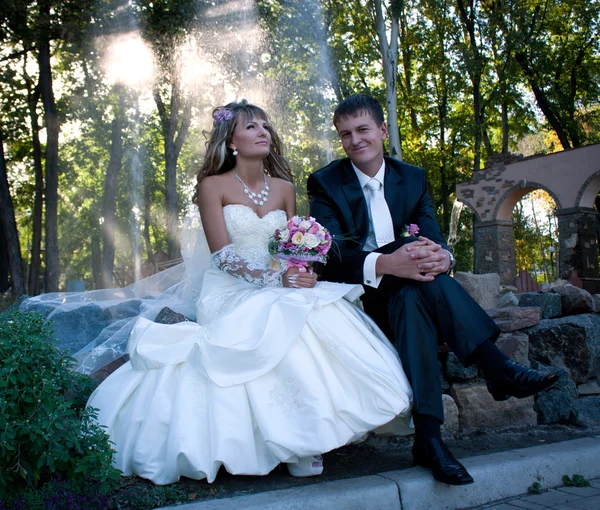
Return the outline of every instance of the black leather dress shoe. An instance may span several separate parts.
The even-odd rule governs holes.
[[[555,385],[558,381],[560,376],[566,372],[561,369],[552,373],[548,373],[532,369],[514,362],[510,360],[506,360],[504,364],[501,378],[497,380],[488,380],[487,383],[488,390],[496,401],[502,401],[506,400],[512,396],[518,398],[526,398],[548,389]]]
[[[441,482],[452,485],[465,485],[473,483],[473,479],[466,469],[453,455],[449,450],[446,444],[439,438],[434,438],[421,442],[415,442],[412,449],[413,456],[415,464],[426,468],[430,468],[435,479]]]

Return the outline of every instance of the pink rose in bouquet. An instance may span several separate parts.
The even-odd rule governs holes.
[[[274,257],[287,262],[289,266],[296,266],[303,272],[313,262],[319,262],[326,263],[326,257],[332,243],[332,238],[328,231],[312,217],[302,216],[293,216],[284,227],[276,230],[269,242],[269,251]]]

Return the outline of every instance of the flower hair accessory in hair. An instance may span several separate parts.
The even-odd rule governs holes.
[[[233,115],[231,111],[225,108],[221,108],[219,109],[213,113],[214,125],[216,126],[222,123],[222,122],[226,122],[232,119]]]

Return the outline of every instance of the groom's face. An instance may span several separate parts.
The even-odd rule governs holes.
[[[387,128],[385,123],[378,125],[369,112],[360,112],[358,116],[346,116],[339,119],[336,126],[343,148],[347,155],[359,169],[368,174],[373,167],[379,169],[382,163],[384,151],[383,142],[387,136]]]

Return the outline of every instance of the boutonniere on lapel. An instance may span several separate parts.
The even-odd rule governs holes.
[[[419,234],[420,230],[417,224],[408,224],[410,225],[405,225],[401,233],[401,237],[415,237]]]

